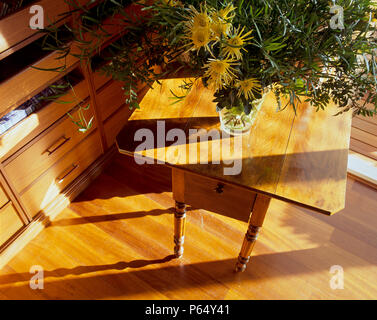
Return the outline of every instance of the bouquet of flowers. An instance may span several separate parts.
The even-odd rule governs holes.
[[[222,112],[222,123],[230,125],[233,129],[250,125],[252,118],[261,106],[266,92],[273,92],[276,97],[278,111],[290,106],[296,109],[302,101],[308,102],[318,110],[324,109],[332,99],[339,107],[339,113],[353,109],[355,114],[371,116],[377,113],[377,39],[376,27],[377,7],[374,0],[340,0],[330,2],[326,0],[245,0],[230,1],[202,0],[105,1],[111,7],[110,14],[120,14],[125,24],[124,34],[113,45],[114,49],[108,58],[110,62],[102,67],[103,72],[117,80],[123,81],[127,101],[131,108],[138,108],[137,87],[140,81],[148,85],[182,69],[188,71],[191,76],[213,90],[218,112]],[[82,19],[76,29],[69,27],[74,39],[80,39],[81,33],[91,31],[94,38],[98,33],[103,37],[103,11],[99,20],[94,9],[90,18]],[[141,9],[142,15],[136,16],[129,12],[125,13],[123,9],[131,3]],[[82,43],[83,52],[87,52],[92,44]],[[183,87],[189,91],[193,83],[184,82]],[[156,65],[161,67],[157,73]]]

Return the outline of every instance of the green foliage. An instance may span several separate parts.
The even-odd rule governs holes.
[[[372,8],[372,0],[337,0],[336,4],[344,8],[344,30],[331,29],[329,24],[332,17],[328,0],[252,0],[224,1],[206,0],[207,5],[219,9],[232,2],[236,7],[233,25],[245,26],[246,31],[251,30],[253,38],[245,47],[242,62],[237,68],[238,79],[257,78],[264,88],[271,87],[279,101],[282,96],[288,97],[288,104],[279,106],[281,110],[289,105],[296,109],[299,102],[304,100],[310,102],[317,110],[324,109],[331,99],[339,106],[339,113],[352,109],[354,113],[369,116],[377,113],[377,52],[376,27],[371,24],[377,13],[376,7]],[[202,1],[196,0],[184,1],[185,6],[169,6],[166,1],[156,0],[150,5],[145,5],[143,1],[104,0],[98,7],[88,8],[77,5],[76,0],[66,0],[74,3],[73,7],[82,12],[78,26],[74,28],[65,24],[65,32],[69,32],[73,40],[80,44],[81,52],[78,56],[84,61],[90,60],[94,53],[98,53],[101,42],[116,35],[106,33],[103,28],[106,17],[120,13],[124,21],[129,23],[124,33],[111,47],[111,53],[107,58],[109,63],[102,67],[102,72],[124,82],[124,90],[127,102],[131,108],[138,108],[137,83],[141,81],[150,86],[156,80],[163,79],[168,74],[177,71],[177,62],[206,84],[203,66],[211,54],[202,49],[197,52],[189,51],[189,59],[183,59],[185,35],[184,23],[187,17],[187,5],[193,4],[198,10]],[[218,109],[242,104],[247,112],[251,110],[251,101],[237,95],[237,89],[233,87],[225,87],[215,93]],[[67,44],[62,44],[55,30],[51,28],[46,30],[47,36],[55,39],[55,44],[48,47],[53,50],[61,50],[63,58],[70,53]],[[136,19],[130,14],[126,14],[122,9],[131,2],[143,6],[144,16]],[[84,33],[90,34],[94,40],[89,43],[84,40]],[[156,72],[156,65],[162,66],[162,72]],[[366,105],[373,105],[374,109],[367,109]],[[181,97],[172,95],[176,99]]]
[[[82,105],[79,105],[78,110],[78,119],[76,119],[69,113],[67,113],[73,123],[79,128],[79,132],[85,133],[86,132],[92,128],[93,121],[94,117],[91,117],[89,121],[88,122],[85,118],[84,111],[86,111],[89,109],[90,105],[88,103],[86,106]]]

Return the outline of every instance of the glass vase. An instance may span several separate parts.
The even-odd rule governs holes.
[[[248,115],[244,112],[243,106],[229,108],[223,108],[219,113],[221,128],[222,131],[230,135],[241,135],[249,133],[252,126],[255,121],[257,115],[263,104],[266,94],[264,94],[260,99],[253,101],[253,107],[251,111]]]

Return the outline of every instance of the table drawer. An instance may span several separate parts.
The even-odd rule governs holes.
[[[0,208],[4,206],[9,200],[8,196],[7,195],[1,185],[0,187]]]
[[[61,160],[49,169],[24,191],[21,195],[21,200],[31,216],[35,216],[38,212],[44,208],[70,183],[101,155],[102,151],[100,138],[98,130],[97,130],[79,144],[71,151],[64,156]]]
[[[195,174],[184,172],[184,202],[195,207],[211,211],[235,218],[239,220],[247,222],[253,207],[256,195],[254,192],[232,185],[223,183],[213,179],[208,178]]]
[[[5,165],[5,169],[15,188],[19,193],[56,162],[66,153],[70,150],[88,135],[88,133],[82,133],[78,131],[78,127],[67,115],[63,119],[51,127],[37,138],[35,142]],[[94,115],[90,107],[84,114],[86,119],[88,120]],[[71,114],[76,120],[78,117],[78,109]],[[94,123],[90,130],[91,132],[94,127]]]
[[[13,235],[21,228],[25,225],[24,224],[18,215],[14,207],[13,206],[12,202],[8,202],[7,204],[0,209],[0,246],[3,244]]]
[[[122,89],[123,83],[116,81],[112,81],[99,91],[97,97],[97,101],[101,118],[104,121],[123,104],[125,103],[125,96]]]
[[[132,112],[127,105],[124,105],[113,115],[105,122],[104,127],[107,146],[111,146],[115,141],[115,139],[118,134],[127,122],[128,118],[131,116]]]

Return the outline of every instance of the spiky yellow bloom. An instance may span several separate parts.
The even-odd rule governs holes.
[[[209,59],[208,63],[203,66],[206,68],[205,77],[210,77],[208,82],[210,87],[216,90],[222,89],[225,86],[230,84],[236,77],[236,70],[232,67],[238,64],[232,59],[222,59],[224,60],[216,59]]]
[[[200,28],[202,27],[197,28],[193,27],[189,32],[190,32],[190,34],[187,38],[191,41],[189,45],[191,46],[190,50],[200,50],[203,46],[206,50],[210,52],[210,49],[208,45],[211,39],[211,32],[209,28]]]
[[[180,4],[180,1],[172,0],[162,0],[164,4],[174,7]]]
[[[227,35],[231,27],[231,23],[227,23],[221,20],[213,20],[213,21],[211,24],[211,30],[213,33],[214,39],[218,39],[221,38],[224,34],[224,36]]]
[[[219,39],[223,35],[227,35],[233,25],[228,21],[234,18],[234,13],[231,12],[236,8],[231,4],[230,3],[227,7],[218,11],[213,11],[211,15],[212,22],[211,23],[211,29],[213,33],[215,39]]]
[[[242,59],[242,54],[241,50],[248,51],[243,47],[247,44],[247,40],[248,41],[254,38],[253,37],[249,35],[253,32],[251,30],[244,34],[243,35],[245,28],[244,26],[240,31],[240,27],[236,28],[238,29],[233,29],[232,33],[227,41],[224,45],[222,50],[226,57],[231,58],[235,58],[239,60]]]
[[[212,53],[209,47],[209,44],[212,39],[212,32],[210,26],[211,20],[207,12],[207,8],[203,9],[203,6],[200,7],[200,12],[196,10],[196,8],[191,5],[190,7],[190,13],[187,17],[186,26],[186,34],[185,38],[191,41],[183,47],[189,47],[188,51],[191,50],[195,50],[199,51],[203,46],[208,52]]]
[[[181,1],[177,0],[171,0],[170,1],[169,4],[174,7],[179,6],[181,6],[182,8],[183,4]],[[169,1],[169,0],[165,0],[165,1]]]
[[[199,54],[199,52],[200,48],[205,48],[208,52],[212,54],[209,45],[211,41],[211,31],[209,27],[205,28],[199,27],[194,27],[192,24],[190,28],[189,26],[186,31],[187,35],[186,35],[182,38],[190,41],[181,48],[183,49],[187,49],[186,53],[187,52],[191,50],[197,50]]]
[[[211,20],[206,8],[204,10],[202,5],[200,8],[200,12],[198,12],[194,6],[191,5],[189,6],[190,10],[190,14],[188,18],[188,24],[189,28],[195,28],[193,29],[200,28],[209,28]]]
[[[230,20],[234,18],[235,14],[233,11],[236,9],[233,5],[234,4],[228,4],[228,6],[226,8],[222,9],[217,12],[217,17],[225,21],[226,21]]]
[[[249,79],[237,81],[235,85],[239,89],[238,94],[239,98],[242,94],[247,100],[255,99],[255,93],[260,93],[261,91],[261,85],[259,81],[257,79],[253,78],[249,78]]]

